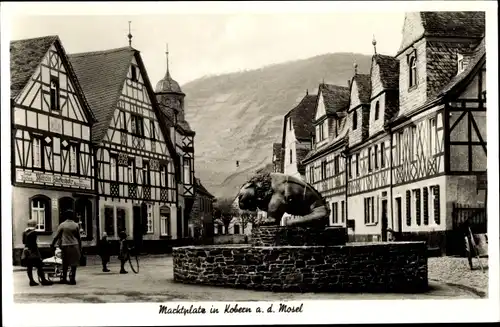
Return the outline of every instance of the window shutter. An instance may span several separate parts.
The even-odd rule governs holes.
[[[375,222],[375,208],[374,197],[371,197],[371,218],[370,222],[373,223]]]
[[[364,211],[365,218],[364,220],[366,225],[368,222],[368,209],[367,200],[369,199],[365,198],[364,201]]]
[[[421,195],[420,190],[417,190],[416,193],[416,222],[419,227],[421,224]]]
[[[146,203],[143,202],[141,206],[141,210],[142,226],[143,234],[146,234],[147,232],[147,207]]]
[[[434,186],[434,217],[436,224],[440,224],[440,199],[439,194],[440,196],[439,189],[439,185],[435,185],[437,186]]]
[[[43,199],[43,202],[46,209],[45,212],[45,229],[47,232],[51,232],[52,230],[52,212],[51,203],[50,199],[46,198],[48,199]],[[30,205],[31,207],[31,202]]]
[[[423,211],[423,215],[424,225],[428,225],[429,224],[429,220],[428,203],[428,189],[426,186],[423,190],[423,200],[424,204]]]
[[[411,193],[408,189],[408,191],[406,191],[406,220],[407,226],[411,226]]]

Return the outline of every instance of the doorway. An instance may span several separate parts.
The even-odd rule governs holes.
[[[140,250],[142,246],[143,236],[143,228],[142,219],[141,206],[134,206],[133,209],[133,239],[135,246],[136,250]]]
[[[382,213],[381,211],[382,224],[381,229],[382,227],[382,241],[387,241],[387,232],[388,226],[387,203],[387,199],[383,199],[381,203],[382,205]]]

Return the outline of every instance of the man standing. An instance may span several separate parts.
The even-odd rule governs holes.
[[[110,248],[110,244],[107,238],[107,233],[104,232],[101,239],[98,244],[98,251],[99,255],[101,258],[102,262],[103,272],[108,272],[110,271],[107,267],[108,262],[109,264],[111,251]]]
[[[81,251],[81,241],[79,227],[77,223],[73,219],[73,210],[69,209],[64,212],[63,217],[66,219],[59,225],[51,246],[54,248],[58,245],[60,246],[62,253],[63,271],[63,275],[61,278],[61,283],[64,284],[76,285],[76,271],[80,261]],[[68,267],[71,267],[70,278],[69,283],[67,280]]]

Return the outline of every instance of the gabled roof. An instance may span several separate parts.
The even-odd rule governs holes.
[[[12,41],[10,46],[11,91],[11,99],[16,98],[28,83],[31,77],[39,66],[50,48],[54,44],[59,53],[61,60],[72,83],[74,85],[77,96],[84,106],[84,111],[89,122],[92,123],[96,121],[96,117],[91,109],[76,75],[74,69],[58,36],[47,36],[35,38]]]
[[[307,94],[300,102],[298,105],[287,113],[286,117],[291,117],[295,135],[297,139],[310,139],[311,135],[314,130],[313,122],[315,114],[318,95],[311,95]],[[286,119],[285,124],[286,126]]]
[[[204,187],[199,178],[196,178],[195,181],[196,192],[198,192],[210,198],[214,199],[215,197]]]
[[[485,12],[465,11],[455,11],[453,12],[439,11],[433,12],[420,12],[420,15],[424,29],[424,36],[445,37],[454,37],[458,36],[463,37],[481,37],[484,35],[485,27]]]
[[[355,74],[351,83],[351,89],[352,91],[352,86],[355,80],[358,89],[359,97],[361,103],[364,104],[370,103],[371,93],[371,79],[369,74]]]
[[[12,41],[10,44],[10,59],[11,81],[11,98],[15,98],[24,88],[46,54],[50,47],[58,38],[58,36],[45,36],[41,37],[21,40]]]
[[[318,94],[322,94],[324,100],[325,110],[328,115],[334,114],[339,111],[345,109],[349,104],[349,100],[350,94],[349,87],[338,86],[336,85],[328,84],[320,83]]]
[[[373,60],[378,64],[380,73],[380,77],[382,85],[384,89],[391,89],[395,90],[399,89],[399,61],[394,57],[389,56],[385,55],[377,54],[373,56]]]
[[[479,45],[474,49],[474,53],[466,68],[460,73],[455,76],[451,80],[443,89],[438,95],[445,95],[451,92],[460,85],[467,81],[471,75],[474,75],[475,71],[480,67],[485,60],[486,56],[485,42],[484,37]]]
[[[135,50],[129,47],[120,48],[102,51],[74,54],[68,55],[90,105],[98,121],[92,128],[92,139],[96,142],[100,142],[104,136],[110,124],[117,103],[122,92],[122,88]]]

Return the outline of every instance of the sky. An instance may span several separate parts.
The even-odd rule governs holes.
[[[166,69],[166,43],[169,48],[169,66],[172,77],[182,85],[190,81],[204,76],[259,68],[266,65],[311,57],[327,53],[346,52],[373,54],[372,40],[374,35],[377,42],[377,52],[392,55],[396,53],[400,44],[404,12],[368,13],[325,12],[321,13],[249,13],[244,12],[224,14],[199,14],[113,15],[59,15],[18,16],[11,17],[11,40],[58,34],[67,53],[74,53],[102,50],[127,46],[128,22],[131,20],[132,46],[140,51],[153,86],[164,76]]]

